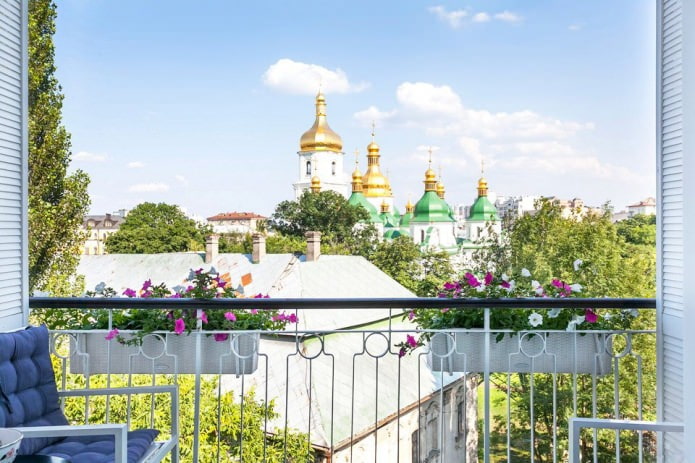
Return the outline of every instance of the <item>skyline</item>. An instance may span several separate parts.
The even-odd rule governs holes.
[[[441,163],[448,203],[472,203],[483,157],[490,190],[504,196],[533,195],[579,197],[593,207],[612,199],[616,211],[655,193],[654,112],[654,6],[646,1],[523,3],[504,1],[473,2],[347,3],[296,2],[289,6],[267,1],[243,6],[216,1],[194,6],[176,0],[163,9],[133,1],[107,3],[59,0],[56,39],[57,75],[65,94],[64,123],[73,136],[73,166],[91,175],[92,213],[99,214],[136,205],[143,201],[175,203],[204,218],[225,211],[252,211],[268,216],[279,201],[293,198],[292,183],[296,181],[299,136],[313,124],[314,98],[320,82],[327,99],[328,123],[343,138],[346,174],[354,169],[354,150],[359,148],[362,172],[373,119],[384,172],[388,171],[398,207],[421,196],[429,146],[434,147],[433,168],[438,171]]]

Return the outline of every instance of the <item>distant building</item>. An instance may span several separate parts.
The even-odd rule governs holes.
[[[603,208],[597,208],[586,206],[581,198],[576,198],[565,200],[552,196],[543,198],[554,204],[559,206],[561,210],[561,216],[564,218],[574,217],[579,219],[589,214],[603,214]]]
[[[118,230],[126,215],[126,210],[122,209],[114,213],[102,215],[88,215],[84,217],[81,231],[86,232],[87,236],[85,242],[82,246],[81,250],[81,254],[86,255],[99,255],[106,254],[105,247],[105,242],[107,238]]]
[[[541,196],[518,196],[506,197],[500,196],[495,203],[500,219],[505,220],[512,220],[523,215],[533,213],[535,210],[535,203]]]
[[[646,215],[656,215],[656,201],[654,197],[649,197],[635,204],[627,206],[628,211],[628,217],[632,217],[639,214]]]
[[[243,234],[257,232],[259,228],[263,228],[263,224],[267,221],[267,217],[251,212],[228,212],[219,214],[207,218],[207,223],[212,226],[214,233],[241,233]]]

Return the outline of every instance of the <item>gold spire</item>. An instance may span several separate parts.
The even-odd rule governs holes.
[[[390,207],[386,200],[384,199],[381,204],[380,211],[382,213],[389,213]]]
[[[481,177],[478,182],[478,196],[481,197],[487,196],[488,190],[488,185],[487,181],[484,176],[484,159],[482,159],[481,162]]]
[[[359,152],[356,148],[355,153],[355,169],[352,174],[352,192],[354,193],[358,192],[363,193],[363,179],[362,174],[359,169]]]
[[[312,127],[301,136],[300,141],[300,151],[342,151],[342,140],[340,136],[329,127],[326,117],[326,100],[324,95],[320,89],[317,95],[315,104],[316,108],[316,118]]]
[[[310,190],[311,188],[312,193],[316,193],[320,192],[321,188],[321,183],[320,178],[316,175],[314,175],[311,180],[311,185]]]
[[[380,171],[380,160],[379,147],[374,139],[375,135],[374,131],[376,125],[372,122],[372,142],[367,146],[368,156],[367,154],[368,164],[367,170],[363,178],[364,194],[369,197],[392,197],[388,180]]]
[[[415,205],[414,207],[414,205],[411,201],[410,197],[407,202],[405,207],[406,213],[413,213]]]
[[[442,180],[442,172],[441,163],[439,166],[439,179],[436,185],[436,192],[438,196],[442,199],[444,199],[445,195],[445,187]]]
[[[431,146],[428,151],[429,155],[428,168],[425,174],[425,181],[424,179],[425,187],[425,192],[432,191],[436,191],[436,186],[437,182],[436,177],[436,173],[432,170],[431,166],[432,160],[432,151]]]

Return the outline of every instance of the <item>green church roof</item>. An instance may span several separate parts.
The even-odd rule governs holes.
[[[496,221],[500,220],[497,210],[493,204],[489,200],[486,196],[479,196],[476,200],[472,208],[471,208],[468,220],[475,221],[487,221],[491,220]]]
[[[353,192],[348,201],[349,204],[355,206],[361,206],[367,210],[370,216],[370,222],[375,223],[383,223],[379,213],[373,204],[371,204],[361,192]]]
[[[410,221],[411,221],[413,217],[413,213],[409,212],[404,214],[400,217],[400,222],[399,226],[402,228],[406,228],[409,227]]]
[[[415,223],[444,222],[454,222],[454,220],[450,213],[451,210],[448,204],[438,196],[436,192],[432,191],[426,191],[421,198],[416,204],[414,210],[414,215],[411,221]]]

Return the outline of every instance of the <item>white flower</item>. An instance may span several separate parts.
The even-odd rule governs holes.
[[[542,324],[543,322],[543,318],[539,313],[533,312],[528,318],[529,323],[532,327],[536,327]]]
[[[513,280],[509,282],[509,287],[507,288],[505,288],[507,292],[511,292],[515,289],[516,285],[515,281]]]
[[[576,259],[573,264],[574,270],[575,272],[578,271],[583,263],[582,259]]]
[[[480,293],[485,291],[486,290],[486,286],[485,285],[481,283],[480,285],[476,287],[476,291]]]
[[[558,308],[554,308],[550,310],[549,310],[547,314],[549,318],[557,318],[559,315],[561,311],[562,310]]]
[[[536,280],[532,280],[531,285],[533,289],[536,289],[540,287],[541,286],[539,282]]]
[[[528,269],[524,268],[522,268],[521,273],[522,276],[526,277],[530,277],[531,275],[530,271]]]
[[[582,288],[582,285],[577,283],[570,285],[570,289],[574,292],[581,292]]]
[[[509,276],[505,273],[504,272],[501,276],[501,279],[504,281],[509,281]]]
[[[577,325],[582,324],[585,320],[585,316],[574,316],[572,320],[569,323],[566,329],[566,331],[575,331]]]
[[[217,293],[222,293],[224,292],[224,288],[220,287],[217,287],[216,290]]]
[[[602,315],[602,318],[606,319],[604,320],[608,320],[612,319],[613,315],[609,313],[606,313]]]

